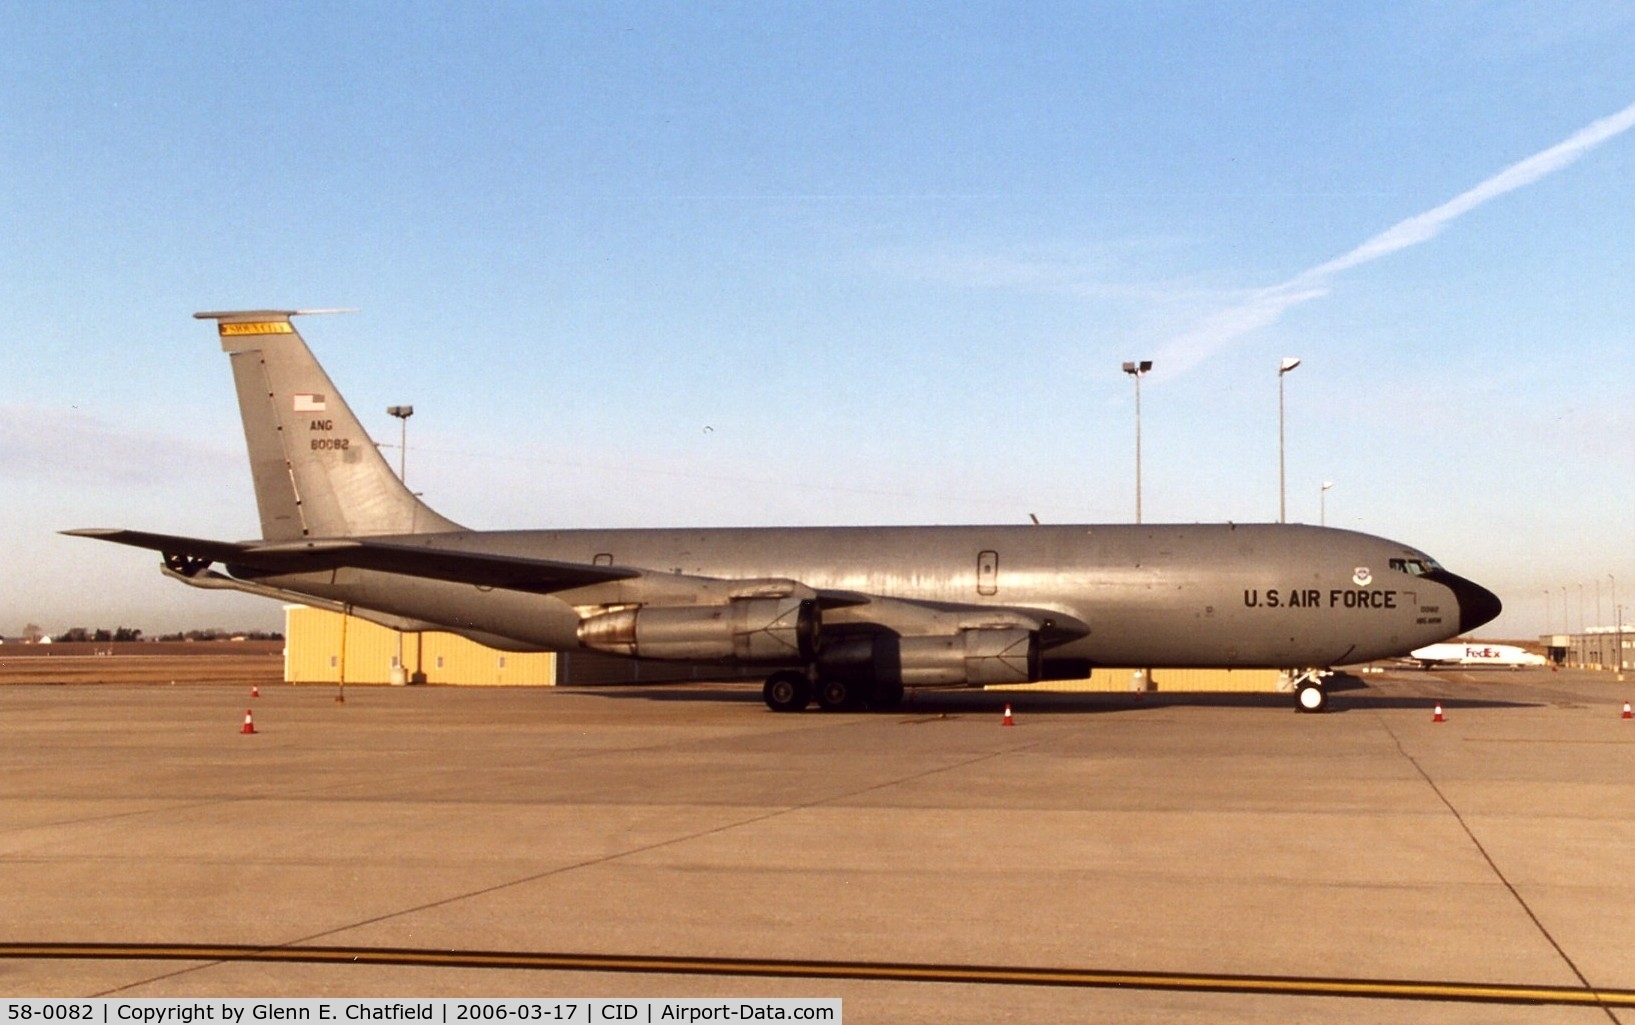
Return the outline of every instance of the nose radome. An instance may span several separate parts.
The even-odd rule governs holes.
[[[1459,632],[1465,634],[1497,618],[1502,610],[1502,603],[1494,593],[1470,580],[1448,573],[1441,582],[1453,589],[1459,604]]]

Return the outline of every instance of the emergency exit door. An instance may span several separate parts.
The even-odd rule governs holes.
[[[977,591],[979,595],[990,596],[996,594],[998,589],[998,556],[996,551],[987,550],[979,553],[977,567]]]

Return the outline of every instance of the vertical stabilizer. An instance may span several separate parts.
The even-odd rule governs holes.
[[[441,532],[463,529],[430,509],[409,491],[387,463],[290,321],[302,311],[197,312],[195,318],[216,321],[223,348],[231,357],[264,537],[269,540]]]

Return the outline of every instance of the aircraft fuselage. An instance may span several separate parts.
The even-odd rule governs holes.
[[[1394,656],[1460,631],[1462,588],[1480,589],[1444,571],[1417,576],[1391,566],[1431,560],[1415,549],[1362,533],[1300,525],[1170,525],[741,528],[468,532],[383,538],[398,543],[509,556],[641,568],[653,577],[797,580],[819,590],[892,598],[919,605],[1045,610],[1059,614],[1045,658],[1082,660],[1101,665],[1288,667],[1331,665]],[[455,624],[539,649],[574,650],[584,607],[620,603],[617,584],[538,595],[358,570],[263,579],[263,583],[428,622]],[[844,606],[824,613],[825,629],[845,631],[851,618]],[[1462,598],[1467,619],[1481,599],[1468,589]],[[868,619],[883,621],[876,607]]]

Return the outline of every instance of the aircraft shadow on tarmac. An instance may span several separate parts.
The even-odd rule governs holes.
[[[926,688],[912,691],[900,704],[890,708],[862,708],[839,714],[896,715],[924,713],[1001,715],[1007,703],[1018,713],[1026,711],[1059,714],[1135,713],[1172,707],[1197,707],[1294,710],[1293,694],[1264,692],[998,691]],[[1541,708],[1546,702],[1481,698],[1421,696],[1372,692],[1369,683],[1349,674],[1337,673],[1325,684],[1331,695],[1327,714],[1343,714],[1350,711],[1394,709],[1429,710],[1439,702],[1444,709]],[[725,681],[707,684],[682,682],[602,685],[563,688],[577,694],[616,700],[636,700],[656,702],[761,704],[759,687]],[[814,707],[801,714],[812,715],[838,714],[823,712]]]

